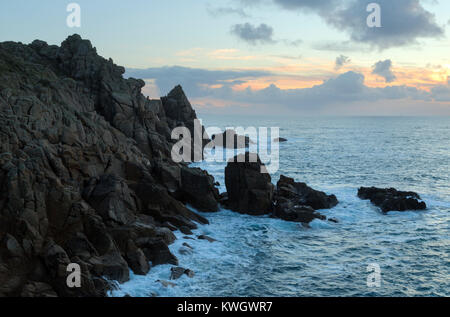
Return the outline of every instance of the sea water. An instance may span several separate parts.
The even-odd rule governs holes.
[[[181,232],[175,232],[178,239],[170,248],[180,261],[180,265],[196,272],[194,279],[184,276],[175,282],[175,287],[164,287],[156,280],[170,280],[170,265],[155,266],[147,276],[131,275],[131,280],[112,292],[112,296],[191,296],[450,296],[450,118],[385,117],[319,118],[263,118],[203,115],[204,126],[231,127],[280,127],[280,136],[289,140],[280,144],[279,171],[271,177],[275,185],[281,174],[292,177],[297,181],[305,182],[312,187],[336,195],[340,203],[333,209],[319,211],[324,215],[338,219],[338,224],[317,220],[313,221],[310,228],[265,216],[257,217],[239,214],[223,209],[216,213],[200,213],[210,221],[210,225],[201,225],[194,235],[205,234],[217,240],[214,244],[204,240],[186,240]],[[357,190],[361,186],[394,187],[398,189],[418,192],[429,206],[426,211],[391,212],[383,215],[371,202],[358,199]],[[225,162],[204,162],[192,165],[208,170],[220,183],[220,190],[225,192],[224,175]],[[368,265],[379,264],[381,280],[379,287],[370,287]],[[184,241],[194,248],[193,254],[179,254]]]

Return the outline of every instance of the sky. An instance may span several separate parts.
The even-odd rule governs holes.
[[[181,84],[198,113],[235,114],[306,115],[450,115],[450,40],[448,33],[450,26],[450,0],[188,0],[81,0],[75,1],[53,0],[16,0],[0,2],[0,41],[16,41],[27,43],[40,39],[58,45],[69,35],[76,33],[91,41],[101,55],[127,68],[126,76],[141,78],[147,83],[142,92],[154,98],[167,94],[176,84]],[[67,24],[67,5],[74,2],[80,6],[80,27],[71,28]],[[377,3],[380,9],[380,27],[369,27],[367,5]]]

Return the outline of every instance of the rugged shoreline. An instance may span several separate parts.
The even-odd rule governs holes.
[[[10,42],[0,43],[0,296],[105,296],[113,286],[109,281],[127,282],[131,271],[138,275],[146,275],[154,266],[163,264],[182,265],[168,248],[176,239],[173,232],[178,230],[189,236],[198,224],[207,224],[208,220],[186,207],[186,203],[203,212],[216,212],[220,203],[235,211],[253,215],[268,214],[285,220],[307,224],[315,219],[328,219],[315,210],[332,208],[338,204],[337,198],[282,176],[275,187],[269,174],[261,173],[262,163],[230,163],[224,171],[228,195],[219,195],[214,178],[204,170],[173,162],[171,155],[171,130],[177,127],[187,127],[194,136],[196,114],[180,86],[175,87],[168,95],[157,100],[150,100],[142,95],[143,80],[123,78],[124,68],[99,56],[90,42],[74,34],[57,47],[36,40],[30,45]],[[370,199],[385,211],[398,207],[418,206],[412,199],[421,199],[417,194],[375,189],[375,198],[360,194],[362,199]],[[81,287],[72,288],[67,286],[68,266],[72,263],[79,264],[81,271]],[[194,272],[183,268],[174,268],[174,278],[184,275],[193,276]],[[209,236],[196,237],[214,243]],[[247,139],[241,139],[244,147],[251,142]],[[404,204],[402,199],[408,199],[408,204]]]
[[[77,35],[72,35],[59,46],[50,46],[40,40],[28,45],[11,42],[0,43],[0,188],[0,296],[105,296],[111,285],[107,280],[128,281],[130,268],[136,274],[146,274],[150,268],[149,264],[178,263],[167,247],[176,239],[172,232],[183,227],[194,229],[197,223],[207,223],[206,219],[186,208],[185,202],[203,211],[217,211],[218,193],[214,186],[214,179],[203,171],[172,162],[170,155],[171,143],[170,130],[180,125],[194,130],[195,113],[180,86],[159,100],[149,100],[140,93],[145,83],[141,80],[122,78],[125,69],[99,56],[91,43]],[[81,287],[69,288],[66,282],[69,263],[79,264],[81,271]]]

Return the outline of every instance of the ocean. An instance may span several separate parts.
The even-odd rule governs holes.
[[[205,127],[280,127],[280,136],[289,140],[280,144],[279,171],[271,175],[274,185],[282,174],[338,197],[340,204],[333,209],[319,211],[324,215],[339,219],[338,224],[316,220],[312,221],[311,228],[265,216],[257,217],[239,214],[223,209],[216,213],[200,213],[211,222],[195,230],[196,235],[205,234],[219,241],[213,243],[203,240],[186,240],[180,232],[176,232],[178,239],[170,248],[180,261],[180,266],[191,269],[196,273],[194,278],[183,277],[175,282],[176,286],[164,288],[156,280],[169,280],[171,264],[154,267],[147,276],[131,275],[131,280],[112,292],[110,296],[162,296],[167,297],[226,296],[293,296],[450,296],[450,117],[316,117],[280,118],[201,115]],[[390,187],[419,193],[428,206],[426,211],[392,212],[383,214],[368,201],[357,198],[357,189],[362,186]],[[225,162],[201,162],[192,165],[205,169],[219,181],[221,192],[225,191],[224,172]],[[374,264],[380,267],[381,284],[371,288],[367,282],[369,277],[368,266]],[[193,254],[180,254],[179,250],[185,241],[194,248]]]

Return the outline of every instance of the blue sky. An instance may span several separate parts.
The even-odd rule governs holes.
[[[450,1],[388,0],[372,1],[358,0],[325,0],[321,1],[303,0],[160,0],[106,1],[17,0],[0,2],[0,41],[12,40],[28,43],[38,38],[52,44],[60,44],[69,34],[78,33],[84,38],[90,39],[100,54],[129,69],[128,74],[146,79],[148,83],[144,91],[152,97],[167,93],[171,86],[181,83],[199,111],[222,113],[257,113],[263,111],[281,113],[400,115],[407,114],[450,114],[450,87],[447,79],[450,74],[450,40],[447,35],[450,21]],[[378,2],[382,9],[382,29],[370,30],[363,24],[368,14],[364,9],[369,2]],[[81,28],[69,28],[66,24],[66,6],[73,1],[81,6]]]

